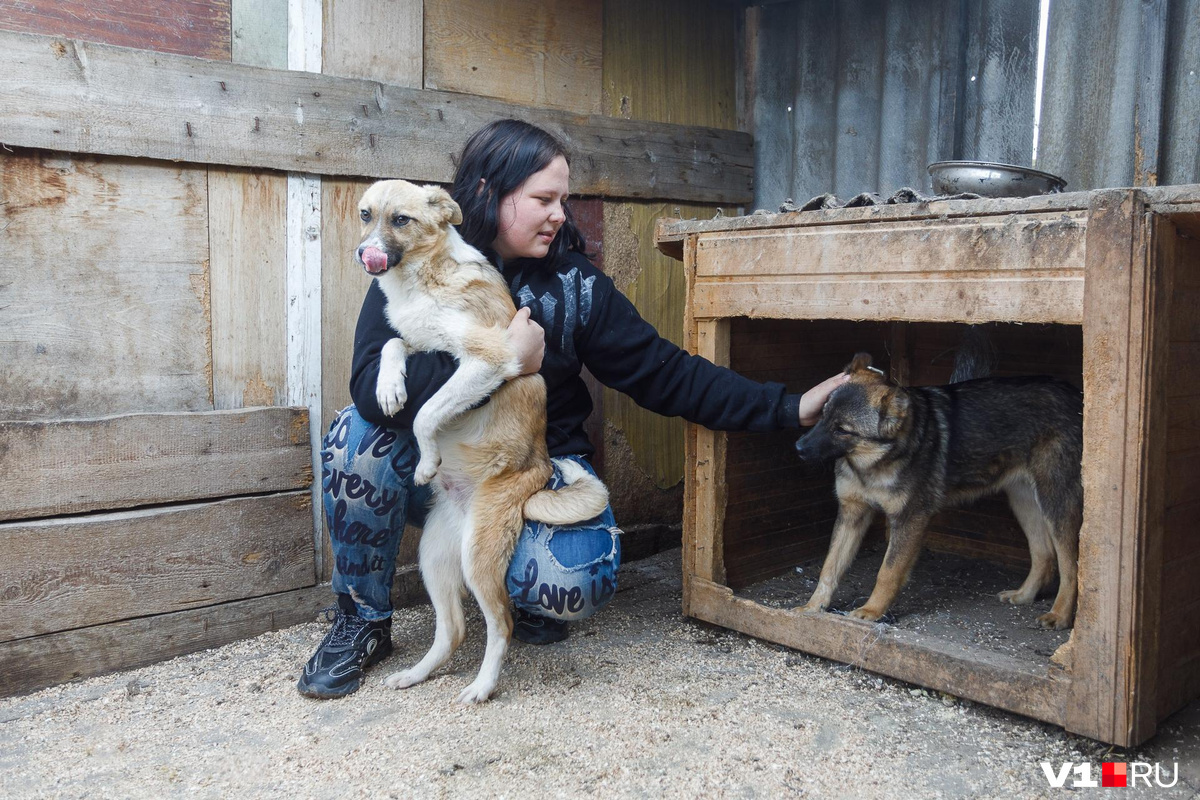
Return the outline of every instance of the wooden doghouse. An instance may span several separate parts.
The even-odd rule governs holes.
[[[797,392],[840,370],[856,350],[868,350],[898,381],[914,384],[945,383],[956,344],[966,323],[991,324],[1000,373],[1052,373],[1077,382],[1085,391],[1084,522],[1081,530],[1078,615],[1062,664],[999,653],[954,635],[928,636],[896,626],[872,625],[833,613],[807,614],[750,600],[745,588],[785,572],[806,559],[823,557],[836,512],[830,476],[806,473],[793,455],[794,437],[688,429],[684,546],[684,610],[687,615],[869,670],[1053,723],[1097,739],[1130,747],[1150,737],[1161,720],[1200,693],[1200,536],[1195,521],[1200,508],[1200,256],[1200,186],[1064,194],[1026,199],[953,201],[692,221],[662,220],[658,229],[659,248],[683,259],[689,288],[685,332],[691,350],[761,380],[780,380]],[[1023,538],[1003,501],[939,516],[927,542],[928,548],[1012,564],[1028,557]]]

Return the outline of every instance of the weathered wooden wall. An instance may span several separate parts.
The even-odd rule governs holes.
[[[624,2],[533,0],[502,4],[457,0],[162,0],[134,11],[125,4],[0,0],[0,39],[11,66],[0,78],[0,312],[0,355],[12,368],[0,373],[0,458],[27,477],[0,489],[0,616],[0,663],[12,691],[188,651],[307,618],[326,595],[331,566],[327,535],[314,527],[313,444],[346,403],[354,324],[369,282],[354,262],[357,197],[377,177],[449,181],[453,155],[473,128],[501,114],[527,118],[561,135],[575,152],[572,192],[574,211],[602,268],[612,270],[646,316],[677,342],[683,309],[678,271],[652,249],[653,218],[676,209],[702,216],[751,198],[751,139],[735,131],[736,4],[671,2],[647,10]],[[658,489],[678,483],[682,462],[678,424],[654,423],[620,405],[608,414],[624,455],[609,472],[628,477],[613,491],[624,524],[679,517]],[[416,597],[414,532],[402,544],[395,599]],[[45,627],[46,602],[67,608],[58,624]],[[158,620],[169,641],[156,643],[142,618]],[[590,436],[603,446],[604,426],[599,412],[589,424]],[[74,543],[56,566],[46,548]],[[634,244],[605,259],[614,242]],[[142,94],[121,90],[134,80]]]

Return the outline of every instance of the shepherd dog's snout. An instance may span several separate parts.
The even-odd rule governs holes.
[[[813,463],[827,462],[844,454],[843,449],[837,447],[829,433],[826,426],[819,424],[797,440],[795,444],[795,449],[799,458],[803,461]]]

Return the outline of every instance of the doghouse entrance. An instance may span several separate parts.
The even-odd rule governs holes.
[[[901,630],[911,630],[1044,665],[1069,633],[1041,630],[1035,619],[1053,604],[1053,586],[1031,607],[1002,604],[995,595],[1020,585],[1030,565],[1027,541],[1002,494],[938,514],[927,533],[924,550],[911,578],[890,609],[887,620]],[[723,546],[726,584],[739,595],[771,607],[790,608],[804,604],[815,587],[837,513],[831,465],[817,468],[800,464],[794,453],[795,436],[741,433],[728,435]],[[842,369],[858,350],[871,353],[875,365],[904,385],[934,385],[948,383],[968,326],[948,323],[888,323],[829,320],[754,320],[739,318],[730,322],[730,363],[733,368],[759,381],[781,381],[797,392]],[[1082,328],[1073,325],[988,323],[977,327],[985,333],[994,376],[1051,375],[1082,386]],[[834,598],[833,609],[844,612],[860,606],[870,593],[885,547],[883,518],[880,514]]]

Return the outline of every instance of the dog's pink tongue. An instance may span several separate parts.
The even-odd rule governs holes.
[[[374,247],[367,247],[362,254],[362,261],[368,272],[375,274],[381,273],[387,269],[387,263],[388,259],[387,254],[378,248]]]

